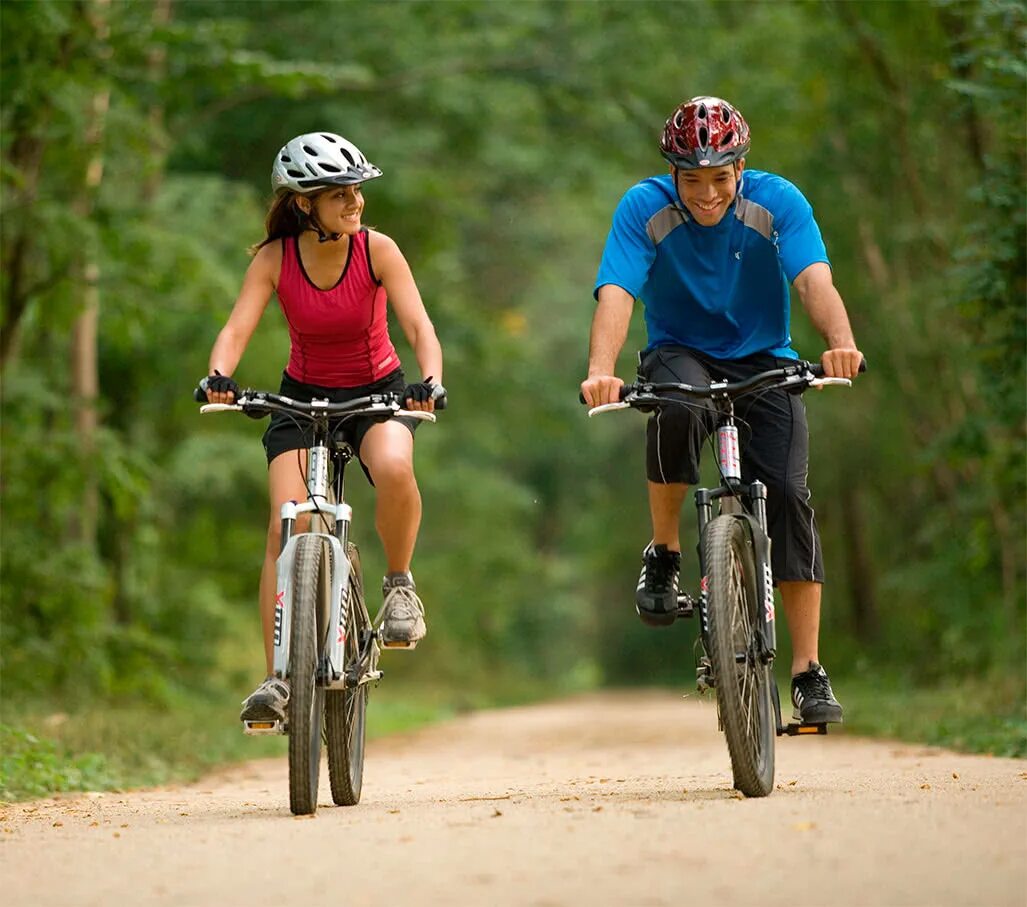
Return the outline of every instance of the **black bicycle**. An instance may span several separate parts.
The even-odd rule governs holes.
[[[311,425],[312,439],[305,461],[297,451],[298,467],[306,470],[307,501],[288,501],[281,507],[281,549],[276,564],[277,581],[274,620],[273,675],[290,681],[286,721],[243,721],[247,734],[289,734],[290,809],[296,815],[316,812],[322,739],[326,744],[332,798],[337,805],[355,805],[361,796],[369,684],[384,676],[378,665],[381,648],[380,632],[373,626],[365,603],[358,550],[348,538],[353,509],[344,501],[344,468],[356,454],[350,444],[336,437],[340,423],[357,416],[406,417],[435,422],[431,412],[405,410],[399,393],[376,394],[339,404],[317,399],[307,403],[273,393],[245,389],[233,404],[205,404],[201,413],[236,411],[257,419],[279,412]],[[297,530],[297,520],[309,513],[309,527]],[[199,388],[194,395],[199,402],[207,398]]]
[[[715,382],[707,386],[642,381],[621,387],[621,402],[590,408],[589,415],[628,408],[650,412],[664,406],[695,406],[694,400],[709,401],[718,418],[714,437],[721,483],[716,489],[696,489],[701,581],[698,596],[680,592],[674,618],[689,618],[699,611],[701,655],[696,666],[699,692],[716,689],[719,725],[727,740],[735,788],[750,797],[764,797],[774,789],[775,739],[778,735],[826,734],[826,724],[782,723],[779,692],[772,671],[776,650],[774,595],[766,512],[767,487],[758,480],[748,483],[742,481],[738,431],[734,418],[734,401],[743,395],[780,388],[796,392],[823,385],[852,385],[849,379],[824,377],[821,365],[800,360],[787,366],[765,371],[738,382]]]

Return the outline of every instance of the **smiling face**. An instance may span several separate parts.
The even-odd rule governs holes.
[[[297,202],[303,210],[309,213],[312,206],[320,223],[325,232],[353,235],[361,230],[361,218],[364,207],[364,201],[360,184],[328,188],[313,197],[300,197]]]
[[[678,194],[686,209],[700,226],[714,226],[720,222],[735,199],[745,160],[740,160],[733,163],[709,169],[677,169],[671,166],[671,175],[675,176]]]

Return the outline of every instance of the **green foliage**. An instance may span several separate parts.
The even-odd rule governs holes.
[[[367,220],[395,238],[409,260],[444,347],[452,408],[418,433],[418,472],[426,509],[415,565],[431,628],[429,640],[395,674],[474,692],[484,676],[566,690],[600,682],[672,681],[689,685],[692,633],[655,634],[635,624],[630,593],[648,531],[640,418],[587,421],[575,399],[586,361],[592,282],[613,207],[627,186],[663,168],[654,143],[664,116],[686,95],[711,92],[731,98],[747,113],[755,139],[748,166],[782,172],[812,199],[870,373],[851,391],[809,395],[814,493],[829,569],[822,650],[833,671],[872,650],[875,670],[900,665],[917,684],[970,674],[1021,672],[1025,657],[1025,401],[1024,12],[1020,2],[836,3],[475,2],[270,3],[204,0],[172,4],[168,22],[154,3],[86,3],[8,3],[0,23],[0,292],[4,374],[0,660],[6,697],[58,696],[77,704],[99,695],[166,704],[197,688],[234,697],[258,674],[255,593],[268,516],[260,427],[243,419],[199,417],[189,393],[226,318],[262,224],[271,154],[292,134],[327,127],[353,138],[386,173],[366,187]],[[91,267],[99,274],[99,433],[92,453],[75,426],[81,407],[67,351]],[[274,387],[288,352],[286,326],[272,303],[237,373],[245,385]],[[383,566],[372,524],[374,497],[356,474],[350,484],[371,596]],[[816,358],[821,342],[797,308],[792,329],[801,355]],[[93,488],[99,501],[95,540],[73,530]],[[626,378],[645,337],[637,316],[620,367]],[[679,19],[703,37],[701,53],[682,53]],[[792,51],[766,64],[767,35]],[[695,550],[691,514],[685,513],[684,550]],[[392,326],[408,371],[417,366]]]
[[[40,738],[22,730],[0,723],[0,801],[6,801],[39,797],[57,792],[108,789],[113,781],[106,758],[98,754],[72,756],[61,750],[53,741]]]

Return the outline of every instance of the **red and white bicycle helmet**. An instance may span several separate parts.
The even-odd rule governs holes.
[[[666,122],[661,138],[660,147],[663,157],[676,167],[683,169],[694,169],[721,166],[743,158],[750,148],[749,127],[739,111],[726,101],[717,97],[699,96],[679,105]]]
[[[302,194],[321,187],[336,185],[351,185],[382,176],[382,171],[370,162],[356,146],[341,136],[331,133],[321,132],[300,135],[287,143],[277,154],[272,168],[272,186],[275,190],[289,189]]]

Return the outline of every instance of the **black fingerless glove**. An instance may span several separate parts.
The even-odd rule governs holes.
[[[216,369],[214,375],[206,377],[202,379],[199,386],[205,392],[232,393],[237,400],[240,395],[240,388],[233,378],[223,375]]]
[[[445,388],[440,384],[433,384],[431,375],[423,381],[416,383],[408,384],[403,391],[403,401],[412,400],[416,402],[423,403],[432,400],[438,401],[440,398],[444,398],[446,394]]]

